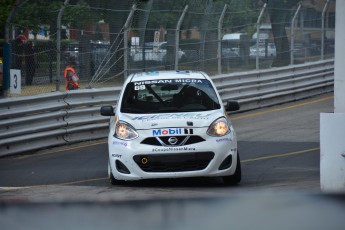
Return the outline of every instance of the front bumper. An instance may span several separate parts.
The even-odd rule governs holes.
[[[170,178],[195,177],[220,176],[226,176],[234,174],[237,164],[237,141],[234,132],[222,137],[203,137],[205,141],[194,144],[179,146],[156,146],[140,143],[148,136],[142,135],[142,139],[139,138],[134,141],[123,141],[116,139],[111,135],[109,135],[109,155],[110,169],[115,179],[120,180],[134,180],[147,179]],[[199,134],[195,133],[196,137]]]

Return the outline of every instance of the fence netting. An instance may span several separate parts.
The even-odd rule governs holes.
[[[334,57],[334,41],[335,11],[334,0],[326,6],[326,1],[317,1],[299,6],[299,1],[288,6],[285,0],[278,4],[264,4],[265,1],[248,0],[236,1],[185,0],[113,1],[56,1],[28,0],[18,5],[9,26],[11,53],[11,69],[21,69],[22,96],[65,90],[65,80],[62,73],[69,61],[73,60],[79,76],[79,82],[82,88],[107,87],[121,85],[129,74],[141,71],[176,70],[194,70],[203,71],[212,76],[221,74],[305,63]]]

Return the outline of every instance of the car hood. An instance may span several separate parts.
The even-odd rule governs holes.
[[[148,114],[123,114],[119,115],[118,119],[122,120],[127,122],[137,129],[152,129],[172,127],[185,127],[189,126],[198,127],[207,127],[215,120],[220,117],[225,116],[223,110],[212,110],[214,111],[197,112],[175,113]]]

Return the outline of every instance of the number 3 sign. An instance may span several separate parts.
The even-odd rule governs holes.
[[[13,94],[21,94],[21,70],[17,69],[10,69],[10,93]]]

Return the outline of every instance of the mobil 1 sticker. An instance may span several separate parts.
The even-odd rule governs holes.
[[[155,136],[160,136],[177,135],[189,135],[193,134],[193,129],[174,128],[169,128],[167,129],[153,129],[152,131],[152,135]]]

